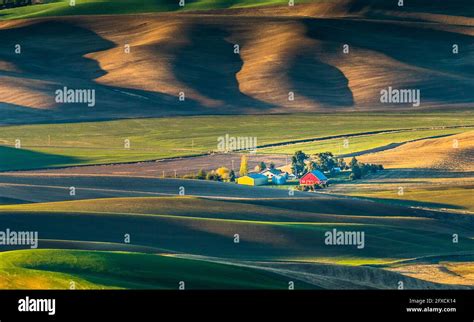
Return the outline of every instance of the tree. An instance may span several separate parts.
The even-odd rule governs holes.
[[[378,170],[378,166],[374,164],[370,164],[370,172],[372,173],[376,173]]]
[[[355,164],[352,168],[352,172],[350,176],[351,180],[360,179],[362,176],[362,171],[358,164]]]
[[[230,177],[230,169],[229,169],[225,167],[221,167],[217,169],[216,170],[215,172],[222,180],[227,181],[228,181]]]
[[[241,158],[240,170],[239,172],[240,176],[246,176],[248,173],[248,159],[247,155],[243,154]]]
[[[301,151],[297,151],[292,157],[292,170],[294,175],[299,178],[303,175],[305,174],[305,168],[306,166],[305,161],[310,157]]]
[[[342,170],[343,170],[347,169],[347,165],[343,158],[339,158],[341,159],[337,159],[337,166]]]
[[[214,174],[212,173],[214,172],[210,172],[206,174],[206,180],[211,180],[212,182],[215,178]]]
[[[203,180],[206,179],[206,172],[202,169],[200,169],[197,174],[197,179]]]
[[[360,176],[364,176],[368,174],[370,170],[370,166],[369,164],[361,163],[360,166],[362,175]]]
[[[337,162],[337,160],[336,160],[331,152],[326,152],[322,153],[316,154],[316,160],[319,165],[320,169],[324,171],[330,171],[336,166]]]
[[[206,180],[215,181],[220,181],[221,179],[221,178],[218,174],[213,171],[212,171],[208,173],[207,172],[206,179]]]
[[[353,157],[350,162],[350,164],[349,164],[351,169],[356,165],[358,165],[358,160],[354,157]]]
[[[313,161],[311,161],[306,164],[306,171],[304,172],[310,172],[316,170],[321,170],[321,169],[318,163]]]
[[[229,174],[229,181],[231,182],[235,182],[236,176],[234,170],[231,170]]]

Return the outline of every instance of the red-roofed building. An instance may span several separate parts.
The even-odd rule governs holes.
[[[328,180],[328,178],[321,172],[317,170],[315,170],[305,174],[304,176],[300,178],[300,185],[311,186],[313,186],[319,184],[326,184]]]

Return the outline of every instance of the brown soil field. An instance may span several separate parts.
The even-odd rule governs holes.
[[[38,170],[34,171],[16,172],[19,174],[24,173],[47,174],[82,175],[112,175],[163,178],[161,177],[169,178],[180,177],[191,174],[195,174],[201,169],[208,171],[215,170],[220,167],[226,167],[233,170],[238,174],[242,155],[237,153],[219,153],[217,154],[205,155],[192,157],[176,158],[145,162],[127,163],[104,165],[99,165],[72,167],[65,168]],[[272,161],[276,167],[284,166],[289,159],[290,161],[290,156],[276,155],[246,154],[248,158],[248,164],[249,170],[254,169],[262,161],[269,165]]]
[[[201,13],[124,15],[118,24],[115,16],[89,16],[45,18],[0,22],[0,37],[4,45],[0,50],[0,116],[3,123],[71,121],[173,115],[253,113],[288,113],[306,111],[399,110],[415,108],[410,104],[380,104],[380,91],[389,87],[404,89],[419,89],[421,93],[420,109],[472,107],[473,77],[473,19],[451,12],[415,12],[397,13],[384,6],[378,7],[366,1],[343,1],[332,4],[302,6],[290,15],[287,8],[244,9]],[[54,91],[64,87],[96,90],[96,107],[90,108],[81,105],[56,103]],[[18,55],[11,50],[21,38],[22,54]],[[461,49],[457,55],[452,53],[452,44],[458,44]],[[233,53],[235,44],[240,45],[240,54]],[[351,46],[348,54],[343,53],[344,44]],[[179,92],[185,93],[185,101],[178,100]],[[289,100],[289,92],[294,92],[294,100]],[[125,45],[130,45],[130,53],[125,52]]]
[[[444,284],[458,284],[474,286],[474,265],[472,261],[467,262],[461,262],[433,264],[403,265],[403,266],[390,269],[390,271],[400,273],[407,276],[427,281],[436,282],[441,282]]]
[[[368,175],[360,180],[347,183],[331,185],[326,191],[332,193],[373,198],[383,201],[425,208],[447,209],[462,213],[474,213],[473,195],[474,187],[474,170],[473,166],[474,152],[474,132],[470,131],[452,136],[422,140],[406,143],[392,149],[363,155],[356,157],[360,162],[383,164],[386,170]]]
[[[383,164],[385,168],[422,169],[433,169],[457,171],[474,171],[474,135],[474,130],[460,134],[447,137],[430,139],[407,143],[395,148],[377,153],[364,155],[359,157],[360,161],[367,163],[372,163]]]

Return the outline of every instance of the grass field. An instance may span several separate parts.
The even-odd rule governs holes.
[[[280,275],[248,268],[158,255],[142,254],[122,252],[106,252],[67,250],[24,250],[0,253],[0,289],[70,289],[73,281],[75,289],[112,289],[116,288],[137,289],[164,289],[177,290],[181,281],[185,281],[185,289],[288,289],[288,279]],[[296,282],[296,288],[315,288],[303,282]],[[196,272],[207,272],[203,274],[196,274]]]
[[[17,8],[4,10],[1,12],[0,19],[11,19],[34,18],[48,16],[88,15],[101,14],[130,14],[154,12],[165,12],[185,10],[198,10],[221,9],[250,7],[274,5],[287,5],[288,0],[259,0],[258,2],[250,0],[240,0],[236,1],[220,0],[187,0],[184,8],[179,6],[178,1],[170,0],[143,0],[139,1],[133,0],[122,0],[118,1],[102,0],[77,0],[75,6],[70,6],[69,1],[63,0],[47,1],[46,4]],[[301,0],[298,2],[309,2],[306,0]]]
[[[474,126],[474,113],[467,111],[447,113],[386,113],[304,114],[260,116],[210,116],[143,119],[63,124],[44,124],[0,127],[0,140],[2,155],[0,162],[0,170],[13,170],[74,165],[139,161],[204,153],[217,150],[218,138],[227,135],[237,137],[256,137],[258,145],[262,145],[339,135],[355,134],[362,132],[454,126]],[[350,150],[360,150],[427,136],[452,134],[463,130],[457,129],[439,129],[426,131],[412,131],[396,134],[358,137],[350,139]],[[337,142],[341,143],[342,138],[326,141],[318,148],[319,143],[307,144],[309,151],[334,148],[332,152],[339,153]],[[14,149],[15,139],[21,139],[22,149]],[[124,139],[130,139],[131,149],[124,149]],[[297,148],[281,147],[284,151],[293,153]],[[268,129],[279,129],[277,135]],[[291,118],[291,126],[287,125]]]
[[[474,200],[473,195],[474,183],[471,181],[470,183],[455,185],[454,186],[448,182],[436,185],[430,184],[421,185],[412,184],[409,181],[395,185],[385,184],[380,184],[375,187],[368,188],[354,187],[351,192],[348,191],[344,194],[368,198],[382,202],[387,202],[396,204],[421,207],[440,208],[444,208],[474,212]],[[399,196],[398,192],[400,186],[404,187],[404,194]]]
[[[467,128],[457,128],[459,129],[418,130],[395,133],[377,134],[363,136],[357,137],[332,139],[321,142],[301,143],[282,146],[259,149],[258,153],[276,153],[293,154],[296,150],[301,150],[308,154],[313,154],[331,151],[336,155],[343,155],[356,153],[374,149],[386,147],[415,140],[439,136],[447,136],[459,133],[465,132]]]
[[[194,198],[178,198],[130,198],[104,199],[38,204],[0,206],[0,216],[7,227],[14,227],[20,217],[27,225],[29,230],[41,232],[40,239],[44,241],[79,241],[99,243],[112,243],[124,247],[123,234],[130,234],[133,245],[147,247],[180,253],[243,260],[256,260],[318,262],[352,265],[385,265],[411,259],[429,256],[464,253],[473,250],[472,225],[470,221],[452,222],[431,218],[433,214],[381,204],[375,209],[370,209],[371,203],[328,199],[316,200],[219,201]],[[334,228],[345,231],[363,231],[365,235],[365,247],[357,250],[355,246],[333,247],[324,244],[324,233]],[[461,243],[457,244],[450,243],[452,230],[460,234]],[[240,243],[234,243],[235,234],[240,234]]]
[[[440,287],[424,281],[449,284],[453,287],[472,284],[471,275],[472,267],[466,260],[474,247],[472,217],[404,208],[381,203],[374,207],[372,202],[350,199],[338,199],[323,196],[317,199],[289,199],[221,201],[187,197],[149,198],[121,198],[0,206],[0,217],[3,224],[9,227],[40,232],[39,250],[17,250],[0,253],[0,288],[47,289],[67,289],[73,281],[77,289],[133,288],[177,289],[179,281],[185,280],[187,289],[287,289],[288,280],[296,280],[296,288],[396,288],[397,282],[403,280],[408,288]],[[350,246],[333,247],[324,243],[324,233],[335,228],[341,231],[362,231],[365,235],[365,247],[360,249]],[[426,273],[437,261],[449,261],[451,267],[461,274],[456,279],[445,273],[436,275]],[[451,242],[453,230],[461,237],[457,244]],[[131,244],[123,243],[123,234],[130,234]],[[426,274],[414,274],[413,265]],[[240,242],[234,243],[235,234],[239,234]]]

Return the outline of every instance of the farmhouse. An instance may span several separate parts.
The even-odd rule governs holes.
[[[300,179],[300,185],[313,186],[313,185],[322,184],[326,184],[328,180],[328,178],[321,172],[317,170],[313,170],[313,171],[307,173],[301,178]]]
[[[268,168],[264,170],[259,173],[265,176],[269,179],[271,179],[275,176],[279,176],[283,174],[283,172],[281,170],[277,169],[272,169]]]
[[[268,183],[268,178],[265,176],[261,174],[252,173],[238,178],[237,181],[238,184],[256,186],[264,185]]]

